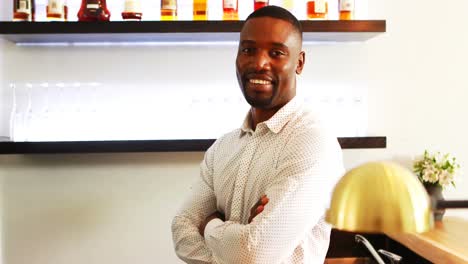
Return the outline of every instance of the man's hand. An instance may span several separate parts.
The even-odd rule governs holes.
[[[225,215],[217,211],[214,212],[214,213],[210,215],[200,224],[199,228],[199,232],[202,237],[204,237],[204,231],[207,224],[212,220],[216,218],[218,218],[222,220],[223,221],[225,221]]]
[[[266,195],[263,195],[255,205],[251,208],[251,212],[248,222],[250,224],[254,218],[264,210],[264,206],[268,203],[269,200]]]

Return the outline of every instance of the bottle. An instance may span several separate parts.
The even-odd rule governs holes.
[[[237,20],[239,19],[238,14],[238,0],[223,0],[223,20]]]
[[[108,9],[107,10],[106,0],[82,0],[81,6],[79,11],[77,15],[78,17],[78,21],[94,22],[95,21],[109,21],[111,15]]]
[[[177,20],[177,0],[161,0],[161,20]]]
[[[34,0],[14,0],[13,11],[13,21],[35,21],[35,5]]]
[[[53,21],[67,21],[68,11],[68,9],[67,4],[65,0],[48,0],[48,3],[46,7],[46,15],[48,20]]]
[[[308,19],[327,19],[328,17],[328,1],[326,0],[315,0],[311,1],[307,1],[307,15]]]
[[[286,9],[292,13],[293,11],[293,0],[283,0],[282,3],[282,7]]]
[[[266,6],[269,5],[269,0],[254,0],[254,11],[258,9]]]
[[[122,13],[122,18],[125,20],[131,20],[140,21],[142,18],[142,12],[141,7],[140,0],[125,0],[124,5],[124,10]]]
[[[193,0],[193,20],[207,20],[208,13],[207,4],[207,0]]]
[[[354,0],[339,0],[339,19],[342,20],[350,20],[354,19]]]

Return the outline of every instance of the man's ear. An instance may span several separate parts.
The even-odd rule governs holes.
[[[302,71],[305,63],[305,52],[303,51],[301,51],[299,55],[297,64],[296,69],[296,74],[300,75]]]

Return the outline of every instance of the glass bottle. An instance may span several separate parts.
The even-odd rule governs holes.
[[[35,21],[35,4],[34,0],[14,0],[13,11],[13,21]]]
[[[107,10],[106,0],[82,0],[81,6],[79,11],[77,15],[78,17],[78,21],[94,22],[95,21],[109,21],[111,15],[108,9]]]
[[[315,0],[311,1],[307,1],[307,15],[308,19],[327,19],[328,17],[328,1],[326,0]]]
[[[160,16],[161,14],[161,20],[177,20],[177,0],[161,0],[161,11]]]
[[[68,11],[68,9],[67,4],[65,0],[48,0],[48,3],[46,7],[46,15],[48,20],[55,21],[67,21]]]
[[[266,6],[269,5],[269,0],[254,0],[254,11],[258,9]]]
[[[339,0],[339,19],[342,20],[350,20],[354,19],[354,0]]]
[[[238,14],[238,0],[223,0],[223,20],[237,20],[239,19]]]
[[[293,0],[283,0],[282,3],[282,7],[286,9],[291,12],[293,12]]]
[[[122,13],[122,18],[125,20],[133,20],[140,21],[142,18],[142,13],[140,0],[125,0],[124,5],[124,10]]]
[[[207,20],[208,12],[207,0],[193,0],[193,20]]]

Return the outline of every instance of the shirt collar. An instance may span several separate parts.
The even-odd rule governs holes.
[[[288,122],[293,117],[296,112],[300,107],[300,101],[294,97],[268,120],[263,122],[272,132],[277,133],[281,131],[281,130]],[[249,109],[247,114],[241,127],[241,131],[245,133],[252,133],[254,132],[251,126],[251,114]],[[256,127],[258,128],[259,123]]]

